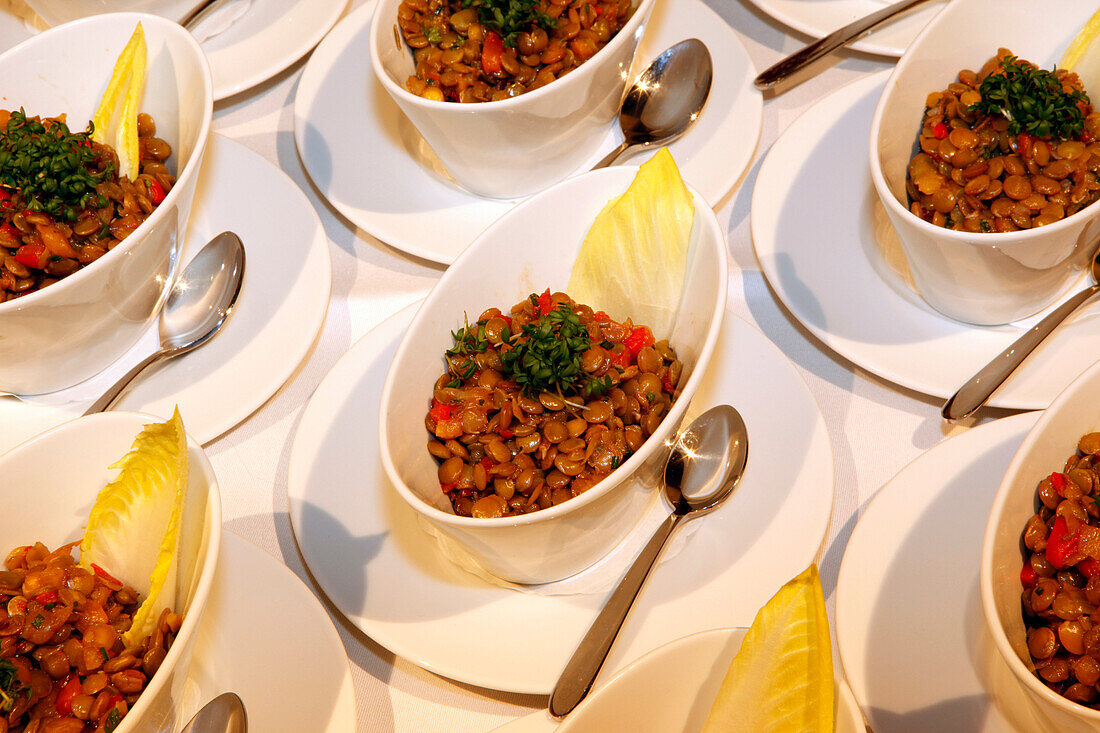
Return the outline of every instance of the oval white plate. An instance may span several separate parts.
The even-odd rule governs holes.
[[[846,25],[883,8],[890,0],[749,0],[760,10],[782,23],[800,32],[815,38],[820,38]],[[947,0],[939,0],[884,25],[870,34],[851,44],[851,48],[863,52],[899,57],[925,25],[943,8]]]
[[[983,622],[978,582],[981,547],[988,513],[1004,471],[1038,415],[1032,413],[1013,416],[982,425],[943,442],[911,462],[879,490],[865,509],[847,545],[839,575],[836,597],[837,644],[847,679],[876,733],[913,733],[938,730],[959,732],[1004,733],[1043,730],[1029,722],[1030,714],[1018,704],[1025,699],[1023,689],[996,650]],[[1000,710],[990,698],[996,695]]]
[[[502,588],[462,571],[440,555],[433,539],[422,531],[413,512],[388,483],[378,458],[378,403],[383,381],[398,343],[412,317],[416,303],[388,319],[357,342],[324,379],[304,411],[292,447],[288,471],[288,495],[292,527],[306,564],[330,600],[352,623],[388,649],[414,663],[455,680],[499,690],[548,695],[566,661],[603,604],[603,595],[541,595]],[[698,520],[684,549],[653,570],[605,666],[605,676],[652,649],[692,631],[747,624],[784,580],[797,574],[814,559],[826,531],[832,504],[833,455],[821,414],[800,375],[775,346],[752,327],[728,312],[711,366],[685,419],[689,420],[710,405],[725,401],[736,406],[748,424],[750,447],[748,469],[735,495],[717,512]],[[501,636],[499,643],[489,643],[482,629],[509,629],[518,623],[539,632]],[[775,415],[775,395],[784,395],[782,418]]]
[[[300,157],[316,188],[353,224],[395,248],[435,262],[449,264],[477,235],[517,202],[481,198],[458,187],[442,171],[437,158],[374,77],[370,67],[368,40],[374,2],[367,2],[344,19],[315,50],[302,74],[294,104],[295,138]],[[669,146],[685,180],[715,207],[736,184],[753,157],[762,122],[762,97],[751,85],[756,72],[743,46],[729,25],[699,0],[671,0],[656,7],[637,52],[635,68],[639,70],[666,48],[692,36],[707,44],[714,64],[714,78],[708,104],[690,131]],[[623,139],[616,125],[597,153],[581,170],[586,170]],[[637,165],[650,153],[619,159]]]
[[[198,184],[185,244],[185,259],[221,230],[232,229],[243,239],[247,257],[243,289],[223,332],[200,349],[170,361],[140,377],[119,401],[118,408],[169,417],[177,404],[190,433],[204,445],[247,418],[281,387],[308,353],[324,321],[331,287],[331,265],[327,238],[313,206],[291,179],[262,157],[228,138],[211,135]],[[0,452],[79,414],[82,405],[28,404],[0,397]],[[120,363],[132,364],[151,350],[150,333]],[[122,374],[123,369],[110,368],[112,374]]]
[[[539,711],[495,729],[493,733],[550,733],[555,730],[586,731],[629,731],[633,733],[695,733],[701,729],[730,664],[740,647],[745,632],[744,628],[710,630],[694,634],[667,644],[636,660],[591,694],[560,724],[549,716],[548,711]],[[847,685],[836,679],[836,733],[865,733],[862,715]]]
[[[253,0],[247,12],[225,31],[201,43],[211,65],[215,100],[220,100],[249,89],[284,70],[311,50],[337,21],[349,0]],[[0,0],[0,48],[7,49],[37,32],[26,25]],[[31,13],[31,17],[41,24],[41,20]]]
[[[203,621],[197,633],[188,682],[184,721],[211,698],[229,690],[238,694],[245,703],[251,730],[267,733],[353,733],[356,729],[356,710],[354,689],[345,650],[328,614],[301,580],[280,562],[233,533],[223,532],[218,568]]]
[[[751,230],[759,264],[780,301],[819,339],[846,359],[894,383],[933,396],[946,398],[1046,313],[1006,326],[982,327],[951,320],[929,307],[906,282],[907,269],[894,232],[869,179],[868,144],[871,116],[889,72],[885,71],[847,85],[813,105],[776,140],[759,170],[751,208]],[[1100,358],[1100,329],[1094,328],[1100,304],[1085,307],[1046,341],[989,400],[989,406],[1022,409],[1043,409],[1083,370]]]

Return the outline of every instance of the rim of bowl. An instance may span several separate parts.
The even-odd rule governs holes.
[[[205,54],[194,37],[180,26],[159,16],[136,12],[92,15],[51,28],[28,39],[0,54],[0,62],[20,51],[26,44],[42,43],[41,39],[52,33],[59,32],[84,24],[118,23],[121,18],[128,17],[144,25],[158,25],[168,34],[178,37],[193,49],[200,64],[205,111],[196,138],[195,149],[184,167],[178,171],[175,184],[164,199],[130,236],[97,260],[50,285],[27,295],[0,303],[0,315],[39,303],[45,293],[59,295],[90,276],[86,274],[89,270],[97,270],[100,262],[109,258],[118,259],[123,252],[128,252],[141,244],[140,240],[134,235],[142,234],[155,226],[173,210],[175,201],[180,195],[181,183],[197,175],[202,156],[196,153],[205,148],[212,122],[213,90],[211,71]],[[176,236],[181,241],[187,230],[183,229]]]
[[[587,61],[574,68],[571,72],[544,86],[507,99],[466,104],[456,102],[429,100],[413,94],[393,80],[379,57],[378,44],[385,42],[383,34],[388,32],[392,25],[383,26],[379,21],[380,12],[386,4],[386,0],[381,0],[373,15],[369,43],[371,66],[375,75],[391,95],[398,95],[410,103],[423,106],[429,109],[461,111],[468,114],[478,110],[506,110],[523,103],[530,103],[555,90],[579,84],[578,80],[592,75],[596,65],[592,63],[611,47],[623,44],[638,31],[644,17],[648,16],[648,6],[655,4],[657,0],[639,0],[630,19],[610,41]],[[629,74],[629,68],[623,71],[624,76]],[[632,63],[637,50],[631,57]]]
[[[886,181],[878,151],[878,141],[883,134],[882,121],[886,108],[899,87],[898,78],[913,63],[912,58],[918,57],[926,36],[934,35],[940,26],[951,21],[950,2],[918,34],[900,58],[886,81],[884,89],[875,107],[869,138],[869,156],[872,179],[880,200],[896,214],[910,218],[916,226],[929,234],[935,234],[956,242],[977,245],[989,245],[995,248],[998,244],[1031,238],[1037,232],[1045,234],[1055,234],[1074,225],[1086,215],[1095,217],[1100,214],[1100,207],[1094,207],[1098,200],[1059,221],[1035,228],[1010,232],[963,232],[936,226],[920,218],[901,205]],[[912,140],[919,138],[919,128],[914,120]]]
[[[979,582],[983,618],[1000,655],[1004,659],[1015,676],[1031,692],[1066,712],[1093,721],[1100,721],[1100,711],[1074,702],[1058,694],[1042,683],[1033,671],[1029,669],[1016,653],[999,619],[994,593],[991,561],[997,533],[1003,521],[1004,508],[1015,482],[1010,483],[1009,478],[1019,474],[1024,457],[1043,436],[1047,427],[1057,416],[1057,408],[1069,399],[1076,396],[1080,384],[1097,379],[1094,375],[1100,374],[1100,363],[1096,363],[1071,383],[1040,416],[1028,433],[1014,455],[1003,477],[992,505],[983,537],[980,557]]]
[[[552,520],[581,509],[609,493],[651,456],[657,444],[652,435],[643,443],[642,448],[588,491],[557,506],[517,516],[493,518],[464,517],[443,511],[433,506],[407,486],[393,462],[388,448],[389,438],[385,420],[379,419],[380,451],[384,468],[396,490],[410,507],[427,518],[442,524],[470,528],[501,528],[522,526]],[[669,418],[675,416],[680,421],[694,397],[710,363],[720,331],[725,309],[725,298],[728,287],[728,260],[724,236],[716,216],[701,194],[685,183],[707,228],[713,229],[719,260],[720,294],[710,314],[711,322],[690,377],[661,425],[671,425]],[[637,173],[638,166],[618,166],[588,172],[558,183],[522,202],[504,215],[478,236],[459,258],[472,250],[475,244],[498,229],[504,220],[512,218],[547,192],[575,184],[577,180],[600,176],[621,175],[624,169]],[[426,301],[419,308],[398,347],[392,363],[396,363],[407,348],[408,336],[420,322]],[[380,415],[385,416],[395,385],[391,370],[387,375],[380,404]],[[432,291],[457,278],[455,262],[444,274]]]
[[[202,444],[187,434],[188,449],[197,448],[205,474],[209,476],[207,488],[207,509],[203,523],[204,531],[210,534],[207,554],[203,562],[191,603],[192,609],[201,608],[201,613],[188,612],[184,617],[180,630],[160,667],[139,695],[138,700],[119,724],[119,733],[135,730],[141,713],[167,684],[170,676],[182,673],[186,675],[188,670],[178,668],[183,651],[190,643],[205,615],[219,559],[222,530],[221,522],[220,489],[215,471]],[[163,418],[146,413],[112,411],[92,414],[54,427],[21,443],[9,451],[9,455],[30,445],[52,437],[56,433],[71,429],[73,423],[133,421],[138,431],[140,426],[152,422],[163,422]],[[172,674],[160,674],[160,669],[165,669]]]

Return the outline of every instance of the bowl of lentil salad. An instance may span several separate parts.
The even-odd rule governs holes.
[[[1053,69],[1070,39],[1096,8],[1079,0],[1060,6],[1058,23],[1037,25],[1031,22],[1044,6],[1034,0],[1011,0],[998,7],[998,23],[988,24],[988,7],[979,1],[964,0],[948,5],[917,37],[895,69],[876,108],[869,142],[873,184],[904,252],[918,292],[932,308],[956,320],[979,325],[1002,325],[1035,314],[1057,299],[1081,273],[1100,230],[1100,207],[1088,205],[1100,194],[1100,147],[1091,137],[1100,125],[1087,94],[1100,91],[1081,88],[1076,76]],[[1030,104],[1045,111],[1028,117],[1019,111]]]
[[[209,132],[213,101],[209,68],[200,46],[177,25],[156,16],[130,13],[94,16],[48,30],[0,55],[0,70],[7,70],[5,142],[14,160],[24,154],[20,144],[36,153],[25,155],[32,164],[41,155],[57,153],[69,163],[82,153],[89,159],[75,161],[75,174],[55,183],[62,188],[81,176],[92,176],[73,200],[20,189],[13,178],[3,185],[3,223],[0,227],[0,289],[0,390],[21,394],[39,394],[69,387],[100,372],[128,350],[155,319],[180,265],[180,249]],[[148,59],[141,105],[143,172],[132,181],[109,175],[115,151],[83,140],[121,52],[138,22],[144,27]]]
[[[672,334],[653,334],[655,344],[665,338],[682,367],[662,415],[633,451],[607,455],[607,476],[568,499],[534,511],[481,518],[457,514],[449,493],[441,490],[439,462],[425,446],[433,439],[426,427],[438,379],[446,366],[444,352],[454,344],[456,331],[492,308],[510,312],[512,304],[550,313],[568,301],[563,291],[584,235],[606,201],[624,192],[638,169],[617,166],[571,178],[523,202],[488,229],[452,265],[421,306],[398,349],[384,386],[380,414],[380,440],[383,465],[398,494],[424,521],[459,544],[486,572],[516,583],[544,583],[568,577],[599,561],[633,529],[652,501],[659,500],[660,473],[667,454],[666,447],[682,421],[713,354],[725,310],[727,267],[723,233],[711,208],[694,191],[695,216],[684,288],[676,323]],[[662,354],[650,373],[655,376],[671,364]],[[611,313],[607,319],[623,325],[631,316]],[[608,339],[608,358],[623,351]],[[647,340],[621,346],[652,347]],[[603,318],[589,309],[582,318]],[[666,400],[655,393],[651,403]],[[621,337],[629,341],[635,327]],[[626,357],[636,364],[637,354]]]
[[[1096,685],[1100,678],[1100,630],[1093,619],[1100,591],[1097,540],[1100,535],[1094,499],[1098,491],[1095,466],[1100,464],[1100,417],[1100,367],[1093,366],[1066,388],[1043,413],[1025,438],[1004,475],[987,520],[981,556],[980,588],[984,619],[998,651],[1020,683],[1043,730],[1100,731],[1100,694]]]
[[[614,123],[638,42],[657,0],[527,0],[516,2],[481,0],[464,9],[461,0],[379,0],[370,34],[371,65],[375,76],[459,185],[478,195],[494,198],[512,198],[529,195],[565,178],[593,156]]]
[[[3,600],[5,631],[19,621],[6,609],[32,611],[26,636],[0,635],[0,729],[21,732],[28,717],[73,718],[32,729],[68,731],[112,730],[116,733],[176,730],[189,703],[186,686],[196,632],[202,623],[217,565],[221,533],[219,490],[213,469],[201,447],[189,440],[189,473],[181,522],[181,542],[175,583],[181,619],[165,619],[163,650],[146,670],[144,657],[131,663],[117,645],[109,645],[103,653],[93,646],[85,659],[83,651],[94,639],[113,638],[109,627],[128,611],[134,587],[141,587],[142,579],[114,578],[106,567],[95,575],[95,591],[85,593],[92,579],[64,560],[66,544],[81,541],[89,510],[101,489],[119,472],[108,467],[124,456],[145,424],[160,421],[152,416],[112,411],[80,418],[37,436],[0,457],[0,468],[9,479],[2,488],[4,505],[19,510],[0,513],[0,534],[6,541],[0,556],[0,596]],[[49,630],[68,638],[56,643],[52,637],[43,644],[32,634]],[[48,587],[63,570],[68,582],[62,587]],[[60,626],[59,613],[71,613],[68,623]],[[25,711],[27,689],[35,705]],[[22,585],[10,583],[11,575],[21,576]]]

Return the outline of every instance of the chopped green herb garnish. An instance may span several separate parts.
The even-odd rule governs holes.
[[[24,110],[12,112],[5,130],[0,131],[0,186],[18,193],[25,208],[35,212],[43,212],[66,221],[75,221],[82,210],[90,208],[101,208],[107,205],[107,199],[96,192],[96,186],[112,177],[115,170],[113,162],[100,169],[100,156],[91,142],[92,124],[83,132],[71,132],[65,123],[55,120],[45,125],[42,121],[28,118]]]
[[[987,233],[992,231],[991,225],[988,219],[981,219],[979,224],[981,231]]]
[[[108,714],[104,723],[104,729],[106,733],[112,733],[118,726],[121,722],[122,718],[117,708],[113,708]]]
[[[1054,70],[1043,70],[1014,56],[1007,56],[1000,61],[1003,73],[992,72],[982,82],[979,88],[981,100],[970,106],[969,110],[1004,117],[1009,121],[1009,133],[1014,134],[1026,133],[1042,139],[1073,139],[1081,134],[1084,124],[1084,115],[1079,107],[1079,103],[1089,104],[1089,98],[1082,90],[1065,90]]]
[[[522,333],[512,338],[511,348],[500,353],[505,372],[528,396],[536,396],[542,392],[565,394],[584,393],[587,388],[592,395],[603,387],[610,388],[610,379],[606,383],[589,379],[582,367],[582,355],[592,346],[588,330],[580,321],[579,317],[565,302],[536,321],[523,325]],[[589,388],[589,382],[598,382]],[[531,295],[537,303],[537,295]]]
[[[423,32],[428,41],[433,44],[440,44],[443,39],[443,35],[438,26],[432,25],[422,25]]]
[[[11,711],[18,696],[31,693],[29,686],[20,683],[15,665],[6,659],[0,658],[0,714],[5,714]]]
[[[42,625],[45,621],[45,617],[41,614],[38,614],[32,621],[32,626],[36,629],[40,629]]]
[[[516,46],[516,38],[520,32],[529,31],[537,25],[549,31],[558,27],[556,19],[538,10],[538,0],[463,0],[463,8],[476,7],[481,23],[500,34],[506,47]]]
[[[104,662],[110,661],[110,656],[105,648],[101,646],[99,649],[103,658]]]

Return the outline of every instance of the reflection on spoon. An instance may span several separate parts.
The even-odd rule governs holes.
[[[184,728],[180,733],[248,733],[247,714],[243,702],[239,696],[231,692],[227,692],[216,697],[205,705]]]

